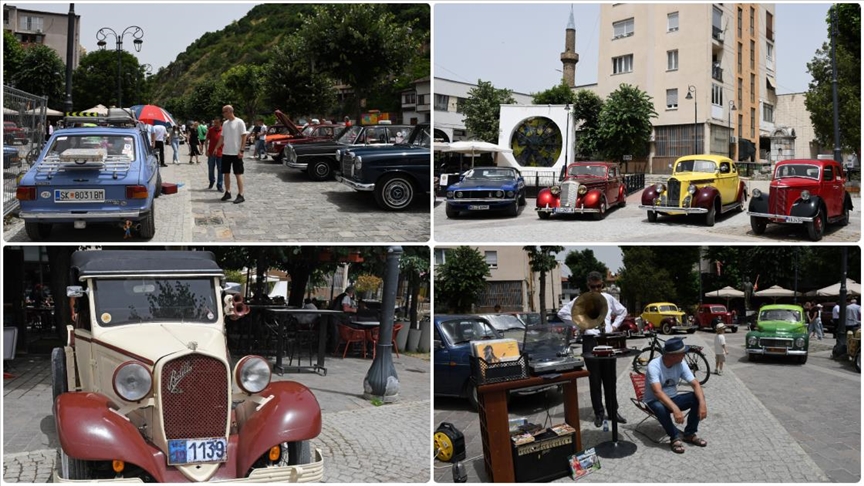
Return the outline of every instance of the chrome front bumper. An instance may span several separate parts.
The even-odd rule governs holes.
[[[340,175],[336,175],[336,180],[358,191],[362,191],[369,192],[374,191],[375,187],[374,183],[369,184],[359,183],[351,179],[346,178]]]
[[[767,355],[786,356],[786,355],[793,356],[802,356],[807,355],[808,351],[806,350],[793,350],[787,349],[783,352],[771,351],[767,351],[763,348],[750,348],[745,350],[749,354]]]
[[[535,208],[536,212],[555,214],[579,214],[594,213],[598,213],[601,211],[596,208],[586,208],[583,206],[577,208],[561,207],[551,207]]]
[[[303,170],[307,170],[308,164],[306,163],[291,162],[286,158],[284,163],[282,164],[285,166],[294,169]]]
[[[748,216],[755,217],[765,218],[775,220],[779,219],[786,223],[795,224],[799,224],[807,222],[812,222],[814,218],[813,217],[793,216],[778,214],[759,213],[753,212],[748,211]]]
[[[657,212],[672,213],[699,214],[704,214],[708,212],[708,209],[704,208],[698,208],[691,207],[687,208],[683,207],[661,206],[649,205],[640,205],[639,208],[644,210]]]

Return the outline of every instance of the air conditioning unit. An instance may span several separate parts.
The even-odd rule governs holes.
[[[733,136],[730,139],[730,144],[733,143],[737,143],[737,137]]]
[[[37,28],[36,30],[35,28],[35,33],[38,34],[43,34],[42,29]]]
[[[718,42],[723,43],[724,43],[725,39],[725,34],[722,32],[721,32],[717,34],[716,38]]]

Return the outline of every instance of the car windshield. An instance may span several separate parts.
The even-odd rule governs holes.
[[[525,326],[524,322],[515,316],[506,314],[495,314],[485,316],[497,330],[502,331],[513,329],[523,330]]]
[[[806,178],[815,180],[819,180],[819,174],[820,170],[818,166],[810,164],[784,164],[778,166],[775,171],[774,178],[776,179],[791,178]]]
[[[289,133],[289,129],[285,126],[280,124],[276,125],[274,125],[269,127],[267,130],[267,135],[284,134],[285,134]]]
[[[100,149],[104,150],[104,155],[109,157],[122,156],[128,158],[130,162],[135,160],[135,138],[129,135],[109,134],[98,134],[88,135],[80,134],[78,135],[65,135],[56,137],[46,153],[48,157],[63,157],[64,153],[68,155],[75,153],[80,153],[80,149]],[[91,152],[90,156],[94,156],[100,152]]]
[[[726,311],[725,307],[719,306],[714,306],[710,308],[710,311],[713,313],[725,313]]]
[[[716,162],[708,160],[685,160],[677,163],[675,169],[675,173],[687,172],[715,173],[717,169],[717,165]]]
[[[678,308],[674,305],[663,305],[659,306],[659,312],[677,312]]]
[[[529,325],[536,325],[541,324],[540,313],[521,313],[517,315],[522,321]],[[548,317],[546,322],[549,322]]]
[[[411,133],[407,144],[414,146],[429,147],[431,146],[431,138],[429,132],[428,127],[415,127]]]
[[[455,345],[469,342],[473,340],[496,339],[501,337],[500,333],[483,321],[478,319],[465,318],[463,319],[456,319],[442,322],[440,326],[442,333]]]
[[[475,168],[465,173],[464,178],[467,180],[508,180],[516,178],[516,172],[512,169],[488,168]]]
[[[801,312],[797,310],[783,309],[774,309],[770,310],[765,310],[760,312],[759,321],[777,321],[796,322],[800,322],[801,318]]]
[[[346,128],[338,137],[337,142],[343,144],[349,144],[362,143],[362,141],[357,141],[363,129],[363,126],[354,125]]]
[[[571,176],[582,176],[605,177],[607,171],[607,167],[602,165],[574,165],[569,168],[568,173]]]
[[[112,326],[156,322],[181,322],[216,323],[218,315],[214,280],[209,278],[182,278],[174,279],[131,278],[127,279],[103,279],[95,281],[95,296],[96,318],[100,326]]]

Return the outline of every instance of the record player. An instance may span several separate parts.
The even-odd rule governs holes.
[[[573,333],[573,326],[566,324],[555,323],[544,325],[526,325],[523,346],[523,354],[527,356],[529,369],[532,375],[570,371],[584,367],[584,361],[581,356],[571,356],[569,348],[569,338]]]

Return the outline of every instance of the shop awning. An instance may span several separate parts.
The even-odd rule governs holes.
[[[769,89],[776,90],[776,82],[773,77],[769,76],[767,76],[767,84]]]

